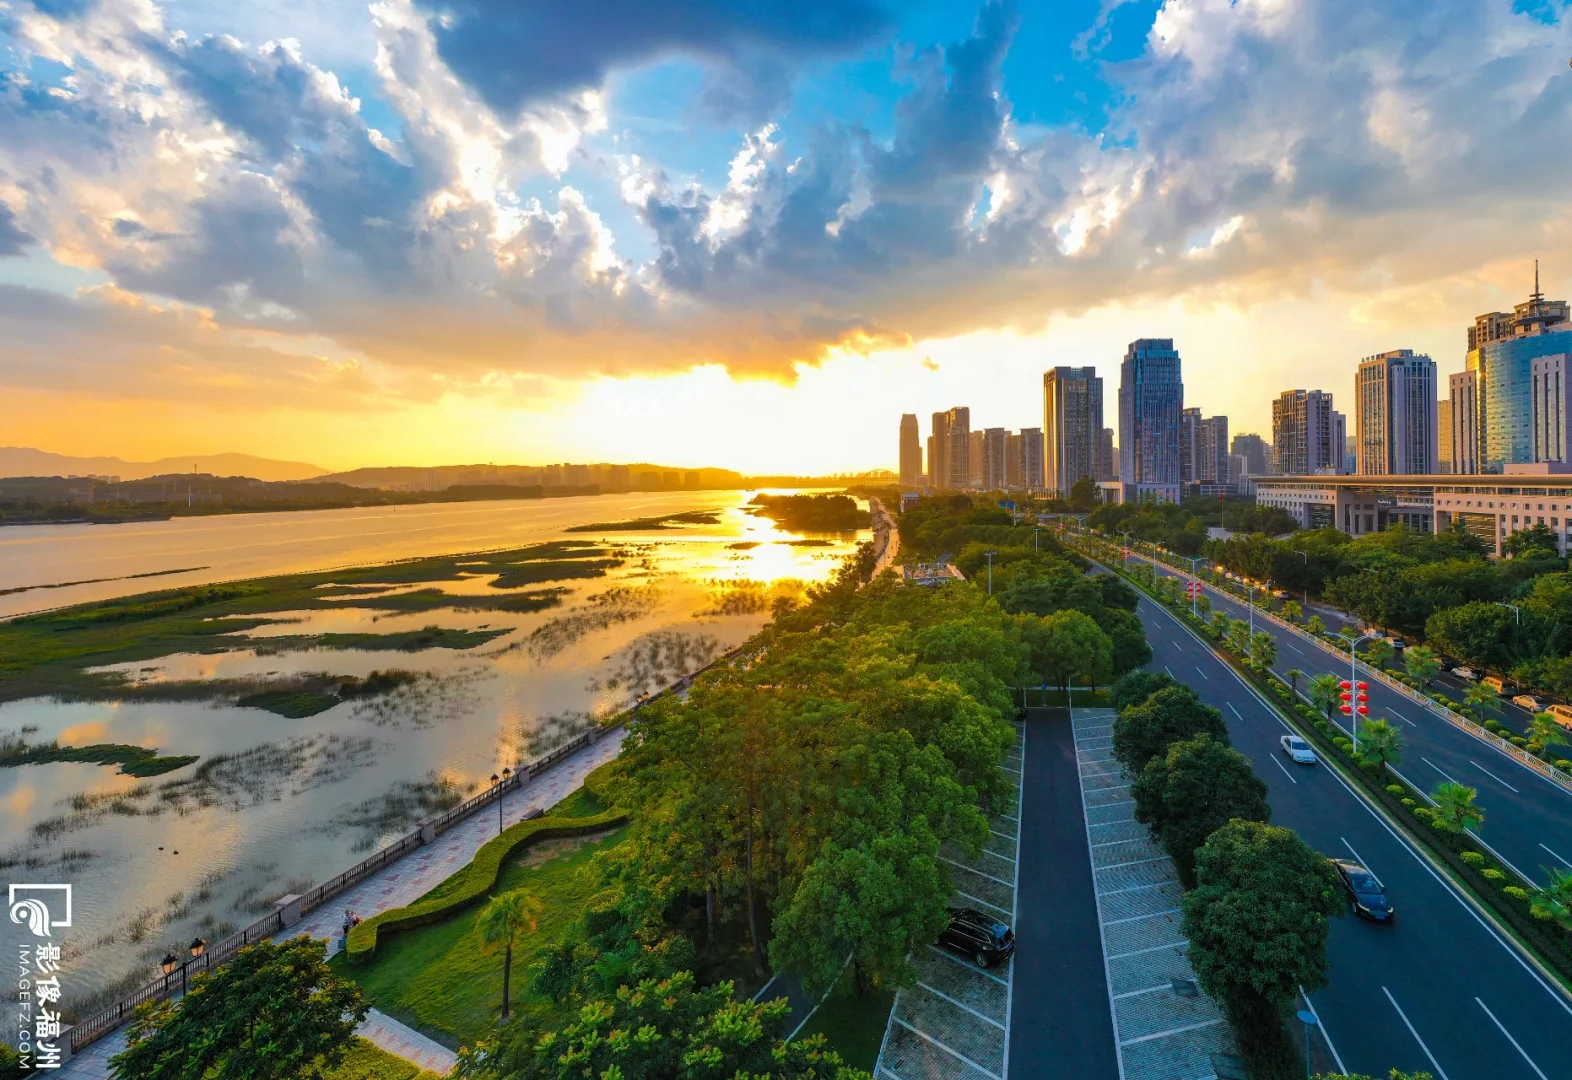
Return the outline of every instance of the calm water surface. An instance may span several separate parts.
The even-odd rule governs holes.
[[[858,539],[847,535],[810,547],[741,510],[751,492],[686,493],[235,516],[116,526],[0,528],[0,590],[102,578],[122,579],[0,595],[0,615],[172,586],[598,535],[563,533],[570,525],[704,509],[720,510],[721,524],[603,536],[626,560],[603,578],[552,583],[572,590],[559,608],[523,615],[492,611],[391,613],[352,608],[279,613],[253,636],[355,631],[391,632],[429,626],[508,631],[480,648],[409,653],[320,650],[260,655],[248,649],[122,666],[137,681],[265,678],[311,672],[361,676],[387,668],[417,672],[417,680],[382,698],[346,702],[302,720],[214,701],[65,703],[36,698],[0,705],[0,731],[68,745],[118,741],[203,757],[199,764],[148,781],[118,775],[115,768],[71,762],[0,770],[0,851],[20,864],[5,872],[9,881],[71,881],[77,899],[69,989],[80,1000],[121,980],[152,974],[159,956],[199,934],[212,940],[271,909],[271,901],[342,870],[443,803],[467,795],[494,772],[572,736],[595,714],[615,711],[745,639],[763,624],[772,597],[828,577]],[[487,576],[435,585],[449,592],[496,594]],[[176,576],[127,580],[128,575],[202,566]]]

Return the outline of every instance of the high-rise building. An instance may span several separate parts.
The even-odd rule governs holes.
[[[1200,439],[1199,428],[1202,420],[1200,407],[1189,407],[1181,410],[1179,434],[1180,482],[1185,485],[1195,484],[1198,480],[1197,458]]]
[[[1568,375],[1572,373],[1572,353],[1535,358],[1532,362],[1532,413],[1534,462],[1568,462],[1568,437],[1569,403],[1572,399],[1572,388],[1568,382]]]
[[[1119,409],[1120,480],[1127,484],[1177,487],[1180,482],[1179,434],[1183,392],[1180,356],[1170,339],[1138,339],[1129,345],[1121,366]]]
[[[948,488],[949,473],[947,460],[949,443],[949,421],[947,412],[935,412],[931,418],[931,433],[928,443],[928,486],[937,490]]]
[[[1439,403],[1437,418],[1437,473],[1448,474],[1453,473],[1451,428],[1452,418],[1451,403],[1449,399]]]
[[[985,429],[981,434],[981,486],[983,490],[999,490],[1007,487],[1008,431],[1001,427]]]
[[[948,436],[948,444],[945,457],[948,479],[944,486],[954,489],[962,489],[970,486],[972,474],[970,449],[971,445],[968,407],[953,407],[946,412]]]
[[[922,478],[922,452],[919,420],[915,414],[903,414],[900,421],[899,452],[899,476],[902,487],[908,488],[920,486]]]
[[[1533,462],[1532,361],[1537,358],[1572,353],[1572,311],[1566,301],[1548,301],[1540,291],[1536,261],[1534,291],[1527,302],[1515,306],[1513,313],[1493,312],[1477,317],[1468,334],[1467,368],[1478,376],[1478,404],[1476,414],[1479,438],[1479,472],[1500,472],[1505,464]]]
[[[1020,433],[1007,433],[1005,453],[1005,487],[1010,490],[1019,490],[1026,486],[1024,481],[1023,438]]]
[[[1452,472],[1459,474],[1476,474],[1480,472],[1479,375],[1478,370],[1466,370],[1449,376],[1450,395],[1447,404],[1450,417],[1448,427]]]
[[[1219,415],[1203,419],[1198,426],[1197,437],[1198,448],[1195,455],[1197,482],[1228,483],[1229,462],[1228,417]]]
[[[1437,424],[1436,365],[1430,357],[1401,348],[1366,358],[1358,366],[1355,385],[1357,468],[1359,475],[1432,474],[1437,468]]]
[[[1102,481],[1116,481],[1119,477],[1119,462],[1114,430],[1110,427],[1103,427],[1102,432],[1099,461],[1099,471],[1096,479]]]
[[[1241,433],[1233,437],[1231,447],[1232,454],[1244,458],[1243,475],[1250,476],[1269,475],[1271,471],[1270,462],[1270,448],[1260,435],[1249,433]]]
[[[1045,440],[1042,429],[1036,427],[1020,429],[1021,486],[1030,490],[1039,491],[1045,488],[1044,455]]]
[[[1289,390],[1281,393],[1273,402],[1273,447],[1276,453],[1276,463],[1272,470],[1281,475],[1311,475],[1324,472],[1339,473],[1344,471],[1345,422],[1343,416],[1333,408],[1333,394],[1317,390]]]
[[[967,486],[978,488],[984,487],[987,470],[985,433],[982,429],[968,433],[968,459],[969,471],[967,479]]]
[[[1075,482],[1084,476],[1098,477],[1103,425],[1103,384],[1094,367],[1077,367],[1056,367],[1043,373],[1044,488],[1056,497],[1065,498]]]

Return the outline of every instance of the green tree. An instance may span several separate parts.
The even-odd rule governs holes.
[[[1269,632],[1259,631],[1250,637],[1249,657],[1252,661],[1264,668],[1269,668],[1277,662],[1277,644],[1275,639]]]
[[[1434,649],[1424,645],[1418,645],[1407,648],[1404,655],[1404,665],[1409,676],[1429,687],[1441,668],[1441,660],[1439,655]]]
[[[1312,616],[1307,623],[1307,629],[1312,633],[1318,636],[1325,633],[1325,624],[1320,616]]]
[[[195,975],[184,997],[141,1005],[129,1029],[127,1049],[109,1060],[116,1075],[124,1080],[319,1080],[341,1062],[369,1008],[358,986],[328,971],[325,943],[302,935],[280,943],[262,942],[244,948],[212,972]]]
[[[1426,1072],[1404,1072],[1394,1068],[1390,1072],[1386,1080],[1434,1080],[1433,1074]],[[1369,1076],[1362,1074],[1324,1074],[1316,1074],[1315,1080],[1373,1080]]]
[[[946,904],[952,891],[948,875],[937,860],[938,843],[924,823],[911,834],[878,837],[865,847],[843,849],[832,843],[816,858],[787,906],[775,917],[770,952],[774,969],[800,972],[809,991],[819,996],[833,987],[850,955],[859,994],[865,993],[872,980],[887,986],[908,983],[916,976],[907,956],[937,939],[948,923]]]
[[[1058,611],[1040,620],[1025,632],[1031,652],[1031,666],[1044,680],[1067,691],[1075,676],[1086,678],[1093,686],[1112,681],[1112,642],[1093,619],[1077,611]]]
[[[1299,679],[1304,678],[1305,674],[1302,670],[1296,668],[1292,668],[1283,674],[1289,680],[1292,694],[1297,695],[1298,690],[1297,685]]]
[[[1565,745],[1569,742],[1567,732],[1553,715],[1547,712],[1541,712],[1533,715],[1529,723],[1526,735],[1528,740],[1547,748],[1552,745]]]
[[[1395,651],[1393,647],[1386,638],[1376,638],[1366,644],[1366,656],[1369,663],[1378,669],[1384,669],[1391,660]]]
[[[1217,611],[1212,614],[1211,623],[1214,629],[1220,637],[1227,635],[1233,620],[1223,611]]]
[[[1476,803],[1478,790],[1449,780],[1438,784],[1431,792],[1431,798],[1437,803],[1432,812],[1437,826],[1448,832],[1459,833],[1474,828],[1483,823],[1485,816],[1483,810]]]
[[[1483,708],[1495,705],[1499,700],[1499,695],[1481,682],[1475,682],[1468,686],[1464,694],[1464,702],[1471,707]]]
[[[1112,686],[1109,696],[1110,707],[1118,710],[1145,702],[1151,694],[1168,687],[1181,685],[1171,675],[1161,671],[1136,670],[1123,675]]]
[[[1113,753],[1131,777],[1139,776],[1148,761],[1164,754],[1172,743],[1205,733],[1224,746],[1230,745],[1226,727],[1219,711],[1202,703],[1190,687],[1179,685],[1157,691],[1141,704],[1128,707],[1120,712],[1113,725]]]
[[[1303,607],[1298,601],[1292,600],[1287,600],[1283,606],[1283,613],[1285,617],[1291,621],[1297,622],[1303,615]]]
[[[1248,758],[1204,733],[1169,745],[1165,755],[1152,758],[1131,785],[1136,819],[1149,827],[1173,859],[1181,879],[1188,888],[1194,885],[1195,853],[1211,833],[1232,819],[1268,822],[1271,812],[1266,800],[1267,786],[1254,772]]]
[[[1070,491],[1069,502],[1073,511],[1080,513],[1088,512],[1101,503],[1101,492],[1095,480],[1090,477],[1084,476],[1074,482]]]
[[[1509,670],[1519,658],[1519,624],[1512,610],[1490,602],[1472,602],[1439,611],[1429,617],[1425,625],[1425,637],[1441,651],[1461,658],[1470,665],[1503,671]]]
[[[1202,987],[1212,996],[1228,1000],[1232,1009],[1242,1002],[1259,1002],[1276,1009],[1288,1005],[1301,987],[1308,992],[1327,984],[1326,943],[1329,919],[1344,913],[1340,884],[1331,864],[1290,830],[1258,822],[1234,820],[1215,831],[1196,855],[1196,888],[1184,897],[1183,930],[1189,941],[1188,957]]]
[[[492,898],[477,919],[477,928],[481,937],[483,951],[489,954],[500,950],[504,953],[502,987],[501,1018],[506,1021],[510,1015],[510,978],[514,947],[523,937],[537,932],[543,907],[540,901],[523,890],[516,890]]]
[[[1118,608],[1106,607],[1093,616],[1099,627],[1109,636],[1111,647],[1111,666],[1114,677],[1118,677],[1143,666],[1151,661],[1153,654],[1138,616],[1132,612]]]
[[[1548,868],[1549,886],[1535,890],[1531,897],[1531,910],[1536,917],[1553,920],[1568,930],[1572,930],[1572,872]]]
[[[827,1049],[822,1036],[785,1044],[775,1037],[790,1007],[784,998],[765,1003],[733,1000],[734,984],[729,980],[700,990],[690,972],[681,972],[662,981],[646,980],[619,989],[614,996],[587,1002],[572,1021],[557,1030],[541,1033],[526,1029],[505,1034],[500,1043],[484,1043],[461,1052],[452,1076],[457,1080],[579,1080],[586,1077],[621,1080],[731,1080],[735,1077],[769,1077],[773,1080],[866,1080],[868,1074],[845,1066],[837,1054]]]
[[[1556,541],[1555,536],[1548,527],[1542,524],[1536,524],[1512,533],[1502,541],[1502,550],[1505,555],[1514,557],[1532,550],[1546,551],[1554,557],[1556,550]]]
[[[1341,706],[1341,680],[1336,674],[1327,673],[1311,678],[1309,696],[1314,704],[1325,712],[1330,720]]]
[[[1402,743],[1399,731],[1383,718],[1361,724],[1359,730],[1359,755],[1362,761],[1377,768],[1381,779],[1385,779],[1390,765],[1398,764],[1401,760]]]

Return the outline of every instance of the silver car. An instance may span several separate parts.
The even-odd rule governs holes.
[[[1315,753],[1306,740],[1296,735],[1284,735],[1279,740],[1281,748],[1291,759],[1300,764],[1314,764],[1318,761]]]

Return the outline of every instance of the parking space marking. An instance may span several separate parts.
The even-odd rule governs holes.
[[[939,855],[937,858],[941,861],[1002,885],[1013,888],[1013,883],[975,869],[955,860]]]
[[[1215,1026],[1225,1022],[1220,1018],[1187,1025],[1152,1034],[1137,1037],[1122,1041],[1120,1046],[1125,1046],[1154,1040],[1174,1035]]]
[[[1529,1056],[1518,1042],[1482,1000],[1476,996],[1475,1000],[1510,1042],[1541,1080],[1548,1080],[1545,1074]]]
[[[1002,1030],[1006,1030],[1006,1026],[954,998],[919,980],[916,985],[928,992]]]
[[[1389,990],[1383,985],[1382,990],[1434,1068],[1440,1080],[1450,1080],[1416,1030]]]
[[[892,1015],[891,1020],[914,1034],[969,1066],[996,1080],[1004,1080],[1000,1076],[938,1040],[901,1019],[897,1016]]]
[[[929,949],[935,953],[965,968],[971,972],[992,980],[1002,985],[1009,985],[1007,981],[984,970],[978,968],[973,964],[958,957],[953,954],[930,944]]]
[[[1488,776],[1510,790],[1515,793],[1520,793],[1518,789],[1495,775],[1469,758],[1469,763],[1481,772]]]
[[[1106,921],[1103,925],[1110,926],[1124,924],[1176,913],[1182,911],[1182,907],[1174,907],[1141,915]]]

